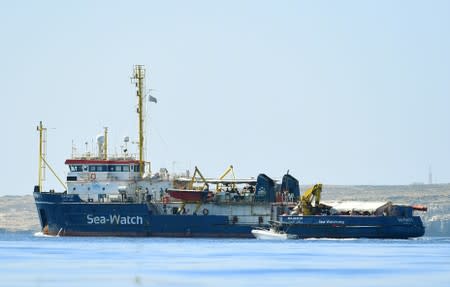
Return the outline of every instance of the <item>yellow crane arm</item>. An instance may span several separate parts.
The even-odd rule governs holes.
[[[314,207],[318,207],[320,203],[321,194],[322,190],[322,184],[317,184],[313,186],[313,187],[309,189],[301,196],[301,200],[300,204],[302,208],[302,211],[304,215],[309,215],[313,214],[313,209],[312,202],[314,198]]]
[[[203,188],[202,187],[203,191],[205,188],[209,189],[209,185],[206,180],[201,173],[197,166],[195,166],[195,170],[190,183],[190,189],[194,189],[194,187],[193,186],[196,181],[196,175],[198,174],[204,183]]]
[[[231,173],[234,181],[236,178],[234,172],[233,166],[231,164],[225,171],[218,179],[220,180],[224,179],[231,171]],[[216,191],[220,191],[221,189],[222,183],[217,183],[216,187]],[[232,186],[232,188],[235,189],[236,185],[233,181]]]

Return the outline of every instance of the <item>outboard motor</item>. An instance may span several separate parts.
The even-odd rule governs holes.
[[[276,202],[275,201],[275,188],[274,190],[275,182],[265,174],[259,174],[257,178],[255,197],[256,201]]]
[[[289,174],[285,174],[282,179],[281,190],[282,191],[288,191],[288,193],[293,194],[294,201],[297,201],[300,197],[300,192],[299,181],[294,177]]]

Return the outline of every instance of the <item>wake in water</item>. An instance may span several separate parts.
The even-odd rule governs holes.
[[[53,236],[55,235],[49,235],[45,234],[41,231],[42,232],[36,232],[34,233],[34,237],[51,237],[51,238],[55,237],[59,237],[59,235]]]
[[[300,240],[311,241],[343,241],[348,241],[361,240],[358,238],[305,238]]]
[[[61,231],[62,233],[63,229],[62,227],[58,232],[56,236],[44,234],[41,230],[41,232],[36,232],[34,235],[34,236],[39,237],[60,237]]]

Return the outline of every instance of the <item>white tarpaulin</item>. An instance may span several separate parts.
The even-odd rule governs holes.
[[[349,212],[353,212],[362,213],[367,212],[373,214],[381,211],[385,209],[392,204],[391,202],[381,201],[340,201],[328,202],[324,201],[320,203],[331,207],[330,212],[332,214],[337,214]]]

